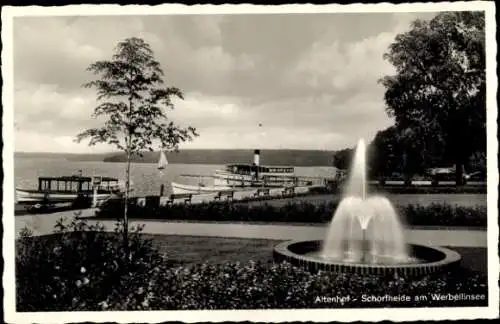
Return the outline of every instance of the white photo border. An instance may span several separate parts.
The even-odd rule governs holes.
[[[15,7],[6,6],[2,8],[2,68],[3,86],[2,93],[3,115],[2,125],[4,182],[3,187],[3,255],[5,267],[3,275],[5,320],[9,323],[43,322],[62,323],[81,321],[101,322],[110,321],[119,323],[138,322],[149,322],[153,323],[171,321],[194,322],[246,321],[265,322],[309,321],[318,322],[328,322],[333,320],[341,322],[390,320],[397,321],[471,319],[498,317],[499,311],[498,302],[499,298],[498,279],[499,279],[497,186],[499,182],[497,154],[497,111],[496,38],[495,3],[480,1],[458,2],[396,4],[384,3],[379,4],[321,5],[299,4],[290,5],[268,6],[243,4],[239,5],[198,5],[190,6],[174,4],[152,6],[142,5],[71,5],[59,7],[41,7],[37,6]],[[487,110],[487,182],[488,226],[487,230],[488,292],[489,307],[432,308],[346,309],[242,310],[160,311],[67,312],[16,312],[15,297],[15,278],[14,267],[15,261],[14,186],[14,122],[13,37],[13,18],[23,16],[122,15],[239,14],[313,13],[395,12],[474,11],[484,11],[486,20]]]

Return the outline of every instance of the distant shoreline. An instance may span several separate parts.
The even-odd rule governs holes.
[[[212,165],[217,166],[228,165],[234,162],[209,163],[207,162],[202,163],[200,162],[187,161],[183,162],[169,162],[169,165],[203,165],[207,166]],[[302,165],[276,164],[266,163],[265,166],[292,167],[323,168],[336,168],[332,165]],[[92,160],[84,160],[59,158],[62,160],[73,162],[98,162],[111,164],[116,163],[125,163],[125,161],[114,161]],[[131,163],[136,164],[152,164],[156,165],[158,161],[131,161]],[[49,159],[51,158],[36,157],[32,159]],[[26,156],[22,158],[27,158]]]
[[[192,164],[215,165],[238,164],[253,163],[253,149],[219,149],[215,150],[199,149],[190,149],[177,152],[170,152],[166,154],[169,164]],[[336,151],[304,150],[283,150],[261,150],[260,152],[262,165],[266,165],[308,167],[333,167],[333,157]],[[85,162],[107,162],[111,163],[115,162],[122,163],[126,161],[126,157],[124,153],[118,152],[89,154],[73,153],[45,153],[23,152],[14,152],[14,158],[46,158],[63,159],[68,161]],[[142,157],[137,156],[132,159],[132,163],[158,163],[160,151],[155,152],[144,152]]]

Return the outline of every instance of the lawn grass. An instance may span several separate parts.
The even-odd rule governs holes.
[[[459,253],[462,257],[462,261],[461,263],[462,267],[475,271],[479,272],[486,275],[488,270],[487,257],[487,248],[467,247],[446,247],[453,250]]]
[[[140,234],[143,238],[151,240],[153,245],[162,254],[166,254],[167,258],[175,264],[190,266],[206,262],[212,264],[223,264],[229,262],[240,262],[244,263],[251,260],[265,263],[273,261],[272,251],[275,246],[283,241],[279,240],[255,239],[215,237],[174,235]],[[488,267],[487,262],[487,248],[477,247],[447,247],[461,254],[462,258],[462,267],[470,270],[479,272],[483,274],[487,274]],[[58,238],[58,234],[53,234],[34,238],[41,244],[51,246],[57,242]]]
[[[277,240],[253,239],[212,237],[159,235],[143,234],[145,239],[151,239],[154,245],[161,253],[166,254],[168,258],[180,264],[187,265],[205,262],[216,264],[221,264],[227,262],[236,262],[234,261],[246,262],[250,260],[266,262],[273,260],[272,255],[272,250],[274,246],[281,242]]]
[[[204,262],[216,264],[221,264],[227,262],[246,262],[251,260],[265,262],[272,262],[273,258],[272,253],[274,246],[281,242],[277,240],[253,239],[208,237],[158,235],[144,234],[144,237],[152,240],[155,247],[162,253],[166,253],[168,257],[172,259],[177,263],[185,265],[192,265]],[[462,255],[462,267],[485,274],[487,273],[487,248],[465,247],[449,247]]]

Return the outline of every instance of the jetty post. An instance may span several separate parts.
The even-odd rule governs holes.
[[[101,178],[102,177],[94,176],[92,180],[93,194],[92,204],[92,208],[96,208],[97,206],[97,202],[98,188],[101,182]]]

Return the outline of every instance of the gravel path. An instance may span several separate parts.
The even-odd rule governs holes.
[[[130,226],[141,224],[145,225],[143,232],[149,234],[197,236],[278,240],[309,240],[322,239],[325,235],[325,227],[317,226],[305,226],[283,225],[227,223],[202,223],[172,222],[149,220],[130,220]],[[481,230],[455,229],[451,230],[439,229],[405,229],[406,240],[410,243],[414,243],[438,246],[487,247],[487,231]],[[15,235],[18,236],[21,229],[26,226],[32,230],[35,235],[45,235],[53,232],[54,225],[60,217],[74,218],[74,212],[62,212],[54,214],[15,216]],[[106,220],[100,222],[109,230],[113,230],[115,222]],[[93,210],[78,211],[80,216],[93,216]],[[90,219],[88,223],[95,223],[95,220]]]

